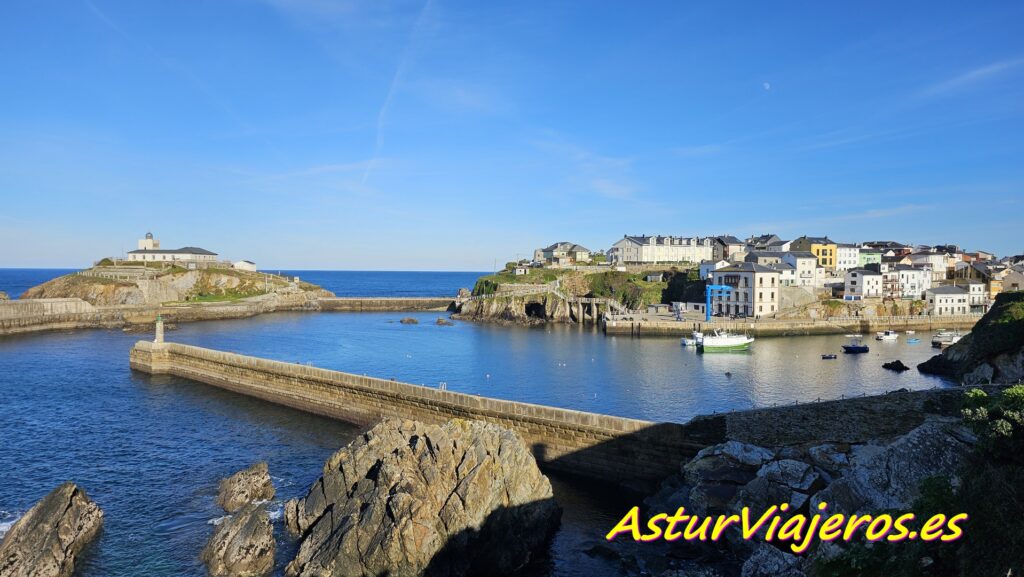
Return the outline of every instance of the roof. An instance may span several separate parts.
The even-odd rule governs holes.
[[[767,246],[781,246],[791,242],[792,241],[784,240],[780,240],[776,241],[768,242]]]
[[[857,245],[849,243],[836,243],[838,248],[859,248]]]
[[[934,294],[966,294],[967,290],[961,287],[957,286],[952,286],[949,285],[945,286],[940,286],[931,288],[926,290],[925,292],[930,292]]]
[[[894,270],[899,271],[906,271],[929,272],[927,269],[918,267],[913,265],[898,264],[893,267]]]
[[[541,250],[547,252],[551,252],[557,250],[571,252],[590,252],[589,249],[577,244],[563,241],[555,243]]]
[[[769,266],[748,262],[743,262],[716,270],[715,273],[728,272],[747,272],[766,273],[779,272]]]
[[[746,258],[774,258],[781,259],[784,253],[769,251],[758,251],[746,251]]]
[[[813,237],[804,235],[793,242],[804,239],[813,244],[837,244],[830,239],[826,236],[822,237]]]
[[[217,253],[196,247],[183,247],[178,249],[140,249],[131,251],[127,254],[182,254],[207,255],[216,256]]]
[[[789,251],[781,254],[785,255],[787,254],[797,258],[810,258],[817,259],[817,257],[812,253],[808,251]]]
[[[862,244],[873,245],[877,247],[894,248],[909,248],[908,246],[898,242],[894,241],[868,241]]]
[[[256,264],[252,261],[246,260],[243,260],[239,262],[241,262],[251,264]]]
[[[723,244],[746,244],[740,240],[736,237],[731,235],[722,235],[714,237],[715,239]]]
[[[873,270],[860,268],[861,269],[852,269],[847,272],[853,274],[858,274],[862,276],[881,276],[881,273]]]
[[[769,267],[779,271],[786,270],[795,270],[794,266],[788,263],[777,263],[769,265]]]

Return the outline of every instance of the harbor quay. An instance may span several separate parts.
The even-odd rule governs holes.
[[[716,330],[733,333],[743,333],[752,336],[792,336],[846,334],[857,334],[867,336],[879,331],[892,330],[903,332],[908,330],[921,331],[934,331],[944,329],[970,330],[982,316],[981,314],[936,317],[926,316],[775,320],[771,319],[756,319],[726,320],[714,318],[710,321],[685,319],[680,321],[664,316],[645,315],[606,317],[600,325],[606,335],[644,337],[642,336],[679,337],[690,336],[694,331],[705,332]]]

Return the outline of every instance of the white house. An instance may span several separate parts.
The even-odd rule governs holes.
[[[725,259],[716,261],[710,260],[701,262],[699,266],[699,276],[701,280],[706,280],[710,278],[713,271],[729,266],[731,263]]]
[[[898,299],[921,299],[925,291],[933,286],[933,273],[929,268],[898,264],[896,265],[883,265],[883,292],[886,297]]]
[[[152,233],[147,232],[144,239],[138,240],[138,250],[128,251],[128,261],[158,262],[180,262],[184,264],[194,263],[198,264],[215,263],[217,259],[217,253],[196,247],[185,247],[177,249],[160,249],[160,242],[153,237]]]
[[[860,266],[860,247],[853,244],[837,243],[836,258],[836,270],[840,272],[856,268]]]
[[[779,305],[780,281],[779,272],[769,267],[754,263],[744,262],[719,269],[712,272],[712,283],[718,285],[727,285],[734,289],[723,295],[717,293],[711,300],[712,313],[726,315],[740,315],[758,317],[777,313]]]
[[[938,281],[945,280],[947,276],[947,267],[949,260],[947,255],[941,252],[922,251],[911,253],[909,257],[913,265],[922,267],[927,266],[932,272],[932,281]]]
[[[784,252],[782,255],[782,262],[791,265],[795,268],[795,276],[796,286],[809,287],[817,287],[823,285],[823,276],[817,271],[818,265],[817,257],[812,252]]]
[[[612,246],[608,254],[614,254],[616,264],[678,263],[699,263],[706,260],[711,260],[713,255],[713,244],[710,238],[660,236],[630,236],[626,235]]]
[[[569,242],[557,242],[547,247],[534,250],[534,260],[538,262],[544,262],[550,264],[570,264],[591,261],[591,251],[583,246]]]
[[[968,290],[957,286],[939,286],[925,290],[925,297],[928,314],[940,316],[966,314],[970,312],[970,307],[968,299]]]
[[[255,272],[257,269],[256,265],[254,262],[247,260],[242,260],[237,262],[233,263],[232,268],[251,272]]]
[[[797,286],[796,271],[795,267],[790,264],[782,262],[766,265],[779,272],[780,284],[782,286]]]
[[[882,273],[867,269],[852,269],[845,272],[844,285],[844,300],[861,300],[865,298],[880,297],[883,295],[883,278]]]

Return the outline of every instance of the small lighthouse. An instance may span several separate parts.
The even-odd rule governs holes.
[[[155,330],[155,336],[154,343],[164,343],[164,325],[161,314],[156,317]]]

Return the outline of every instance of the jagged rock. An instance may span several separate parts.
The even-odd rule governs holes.
[[[67,577],[72,574],[77,556],[97,535],[101,529],[103,513],[84,491],[71,482],[65,482],[37,503],[14,524],[0,544],[0,574],[4,577]]]
[[[10,300],[10,299],[9,295],[5,292],[4,291],[0,291],[0,301],[5,301]]]
[[[512,431],[478,421],[453,420],[441,426],[388,418],[335,454],[325,463],[323,475],[312,487],[305,498],[287,502],[285,509],[287,527],[301,536],[297,556],[286,568],[286,576],[332,575],[339,577],[387,574],[391,577],[427,575],[508,574],[524,566],[535,552],[545,545],[558,523],[561,510],[553,500],[551,486],[520,437]]]
[[[784,552],[768,544],[760,543],[751,555],[745,562],[742,568],[741,577],[804,577],[804,573],[798,568],[799,558]]]
[[[868,512],[883,509],[906,509],[912,504],[921,481],[928,477],[945,474],[953,475],[976,441],[975,436],[957,419],[931,417],[909,433],[886,445],[869,444],[854,446],[851,451],[849,468],[843,471],[843,475],[813,497],[811,506],[815,507],[822,501],[829,503],[829,512],[849,514]]]
[[[668,503],[685,504],[692,512],[703,515],[713,511],[726,511],[740,489],[755,478],[760,467],[775,456],[773,452],[765,448],[736,441],[727,442],[702,449],[692,460],[682,466],[682,481],[684,486],[670,495]]]
[[[275,544],[272,527],[268,513],[263,506],[249,503],[219,524],[201,554],[201,559],[207,566],[209,574],[214,577],[255,577],[265,575],[273,569],[274,563]]]
[[[848,452],[850,448],[848,444],[825,443],[825,444],[813,446],[808,449],[808,454],[814,464],[828,471],[835,472],[841,468],[849,465]]]
[[[273,499],[275,493],[266,462],[259,462],[220,481],[218,495],[216,501],[225,511],[232,513],[253,502]]]
[[[443,317],[439,317],[436,321],[435,325],[442,326],[452,326],[455,324],[452,321]]]
[[[405,317],[400,320],[401,325],[402,324],[408,324],[412,325],[419,324],[418,320],[412,317]]]
[[[469,298],[472,294],[470,290],[467,288],[463,287],[458,289],[457,294],[457,298]]]
[[[905,371],[910,370],[910,367],[906,366],[902,361],[898,359],[894,361],[883,363],[883,368],[897,372],[901,372]]]

